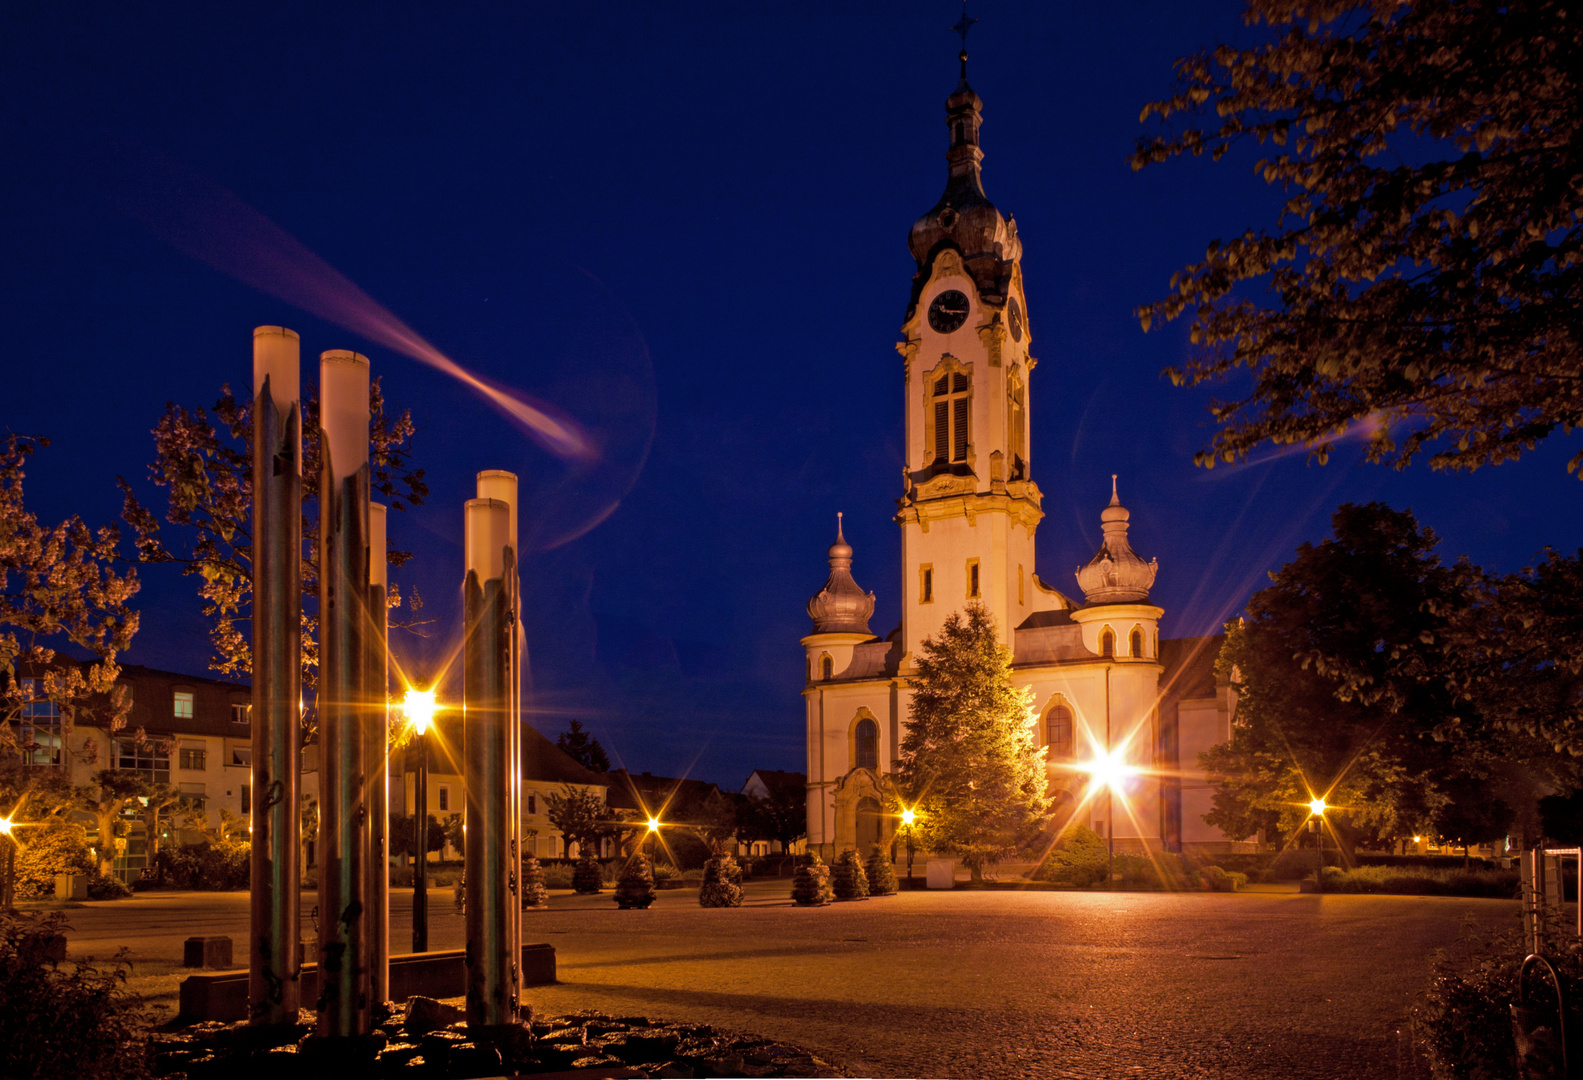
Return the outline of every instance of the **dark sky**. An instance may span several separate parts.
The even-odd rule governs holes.
[[[207,406],[224,383],[249,383],[251,328],[277,322],[301,331],[305,358],[347,346],[367,353],[392,402],[413,409],[432,498],[390,529],[418,558],[393,578],[424,593],[435,634],[393,643],[408,669],[432,672],[455,640],[462,511],[477,469],[509,468],[525,478],[524,530],[548,541],[583,529],[611,493],[625,495],[613,513],[572,542],[528,553],[526,618],[540,728],[551,734],[581,716],[623,765],[739,786],[754,767],[802,769],[802,605],[823,583],[836,510],[844,510],[859,583],[878,593],[877,633],[898,622],[901,361],[893,350],[913,270],[905,235],[944,187],[943,101],[956,82],[953,2],[851,5],[710,4],[30,4],[0,14],[0,428],[52,438],[28,475],[30,505],[46,518],[115,519],[117,473],[145,484],[152,428],[167,400]],[[1520,463],[1465,476],[1384,471],[1343,450],[1323,469],[1296,457],[1205,473],[1190,462],[1207,435],[1204,393],[1174,389],[1159,373],[1187,350],[1180,325],[1145,336],[1132,314],[1214,238],[1269,222],[1274,198],[1252,175],[1252,156],[1182,162],[1134,175],[1126,164],[1142,104],[1170,88],[1172,60],[1202,45],[1250,40],[1235,2],[975,5],[970,79],[985,101],[985,188],[1019,223],[1037,368],[1032,385],[1032,468],[1048,512],[1038,540],[1041,577],[1064,591],[1096,546],[1111,472],[1119,473],[1136,548],[1162,565],[1155,592],[1168,636],[1213,632],[1302,541],[1322,538],[1337,502],[1377,499],[1412,508],[1444,537],[1443,554],[1516,570],[1542,546],[1577,547],[1581,494],[1564,467],[1578,440],[1554,440]],[[592,471],[571,472],[470,391],[407,357],[241,282],[273,273],[177,174],[202,176],[272,220],[460,364],[581,415],[611,450]],[[146,567],[134,662],[202,674],[209,654],[192,580]],[[171,246],[174,234],[201,237],[231,277]]]

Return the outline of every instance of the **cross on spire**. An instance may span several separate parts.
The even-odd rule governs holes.
[[[961,79],[965,85],[966,79],[966,65],[967,59],[966,40],[971,27],[979,20],[969,17],[967,10],[967,0],[963,0],[963,10],[961,18],[951,29],[959,34],[961,41],[961,50],[959,56],[961,67]]]

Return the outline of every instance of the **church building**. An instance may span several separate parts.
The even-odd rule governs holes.
[[[844,849],[891,842],[896,828],[892,782],[909,715],[909,680],[922,642],[939,632],[951,613],[982,603],[1013,652],[1013,683],[1030,688],[1057,806],[1054,827],[1080,822],[1114,838],[1117,850],[1229,850],[1233,845],[1203,821],[1211,793],[1197,764],[1198,752],[1229,737],[1234,700],[1212,672],[1220,638],[1159,639],[1160,608],[1149,602],[1159,565],[1133,551],[1127,511],[1112,476],[1112,498],[1101,511],[1101,548],[1075,573],[1081,601],[1046,583],[1035,569],[1035,532],[1043,516],[1042,493],[1032,477],[1029,420],[1035,367],[1017,227],[987,199],[981,181],[981,99],[968,85],[964,50],[960,83],[947,100],[948,178],[941,200],[912,226],[908,243],[917,266],[898,349],[905,378],[905,469],[897,513],[902,545],[902,624],[882,639],[869,626],[876,599],[854,582],[852,550],[838,525],[826,586],[807,603],[814,630],[804,638],[809,846],[828,859]],[[1103,795],[1095,776],[1116,778]]]

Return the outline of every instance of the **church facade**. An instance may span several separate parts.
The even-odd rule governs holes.
[[[1229,849],[1232,845],[1202,821],[1211,795],[1197,764],[1197,752],[1229,737],[1234,700],[1212,674],[1219,638],[1159,639],[1161,610],[1148,599],[1159,567],[1132,550],[1127,512],[1113,482],[1111,502],[1101,510],[1101,549],[1076,573],[1081,602],[1045,582],[1035,569],[1035,534],[1043,516],[1041,491],[1032,476],[1029,425],[1034,359],[1016,226],[986,198],[981,179],[981,100],[967,83],[965,52],[961,81],[946,103],[949,137],[947,185],[939,202],[913,225],[908,240],[917,267],[898,350],[905,377],[905,469],[897,513],[902,545],[902,624],[882,638],[869,627],[875,601],[852,577],[853,553],[838,525],[827,584],[807,603],[814,630],[804,638],[809,847],[825,856],[894,839],[897,818],[892,781],[907,723],[914,657],[953,612],[981,603],[1013,653],[1013,682],[1032,691],[1038,744],[1045,746],[1058,827],[1077,821],[1115,839],[1117,850]],[[1097,773],[1118,778],[1108,789],[1096,781]]]

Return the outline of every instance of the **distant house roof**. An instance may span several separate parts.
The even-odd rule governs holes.
[[[700,806],[712,800],[724,798],[724,794],[716,784],[692,779],[655,776],[649,773],[633,774],[622,768],[605,774],[605,781],[608,785],[607,804],[613,809],[659,814],[663,808],[665,819],[673,821],[687,820],[693,807]]]
[[[541,733],[525,722],[522,726],[521,761],[522,775],[525,780],[553,783],[565,783],[582,785],[609,786],[606,776],[588,769],[572,758]]]
[[[745,792],[760,785],[766,790],[771,798],[782,797],[805,797],[807,788],[806,774],[800,772],[760,769],[751,774],[741,790]],[[757,778],[759,785],[753,784]]]

